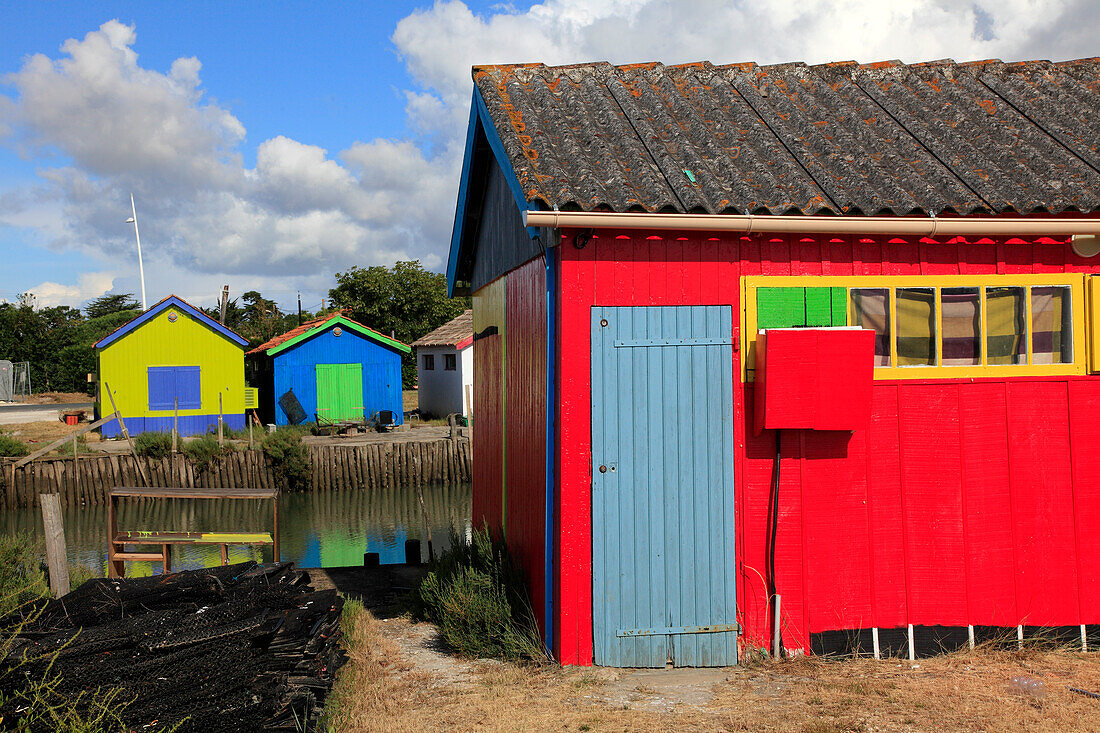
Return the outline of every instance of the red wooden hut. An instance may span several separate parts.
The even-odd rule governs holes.
[[[452,292],[473,294],[475,323],[474,518],[503,533],[522,564],[547,642],[563,663],[643,666],[731,664],[746,646],[771,647],[775,629],[787,654],[855,646],[867,653],[912,653],[1005,630],[1024,636],[1051,628],[1089,646],[1100,616],[1100,377],[1100,299],[1092,273],[1100,273],[1100,60],[1074,62],[780,65],[478,66],[447,279]]]

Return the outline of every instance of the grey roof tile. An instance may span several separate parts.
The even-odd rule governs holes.
[[[1007,64],[996,61],[958,64],[949,60],[924,64],[803,64],[714,66],[706,62],[669,67],[658,63],[621,66],[599,63],[559,67],[536,65],[476,67],[473,75],[527,198],[548,208],[648,212],[876,215],[1093,212],[1100,209],[1100,61],[1087,59],[1060,63],[1042,61]]]

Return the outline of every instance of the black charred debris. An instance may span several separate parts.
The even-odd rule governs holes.
[[[334,590],[314,591],[307,574],[286,563],[261,565],[249,563],[142,578],[90,580],[60,599],[50,600],[28,621],[16,626],[17,639],[3,664],[12,669],[20,659],[35,658],[0,680],[2,701],[26,675],[42,674],[52,658],[51,672],[61,674],[60,693],[72,693],[99,688],[121,688],[121,700],[133,700],[122,714],[133,731],[185,721],[179,731],[214,732],[315,730],[324,700],[345,657],[339,643],[342,600]]]

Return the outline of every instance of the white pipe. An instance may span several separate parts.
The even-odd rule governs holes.
[[[925,217],[790,216],[752,215],[668,214],[595,212],[523,211],[524,226],[562,228],[669,229],[673,230],[839,234],[882,234],[924,236],[971,236],[994,235],[1039,236],[1100,235],[1100,219],[1051,218],[951,217],[947,218]]]
[[[778,660],[782,658],[781,637],[781,596],[777,593],[774,598],[773,643],[773,659]]]
[[[137,243],[137,247],[139,266],[139,274],[141,285],[142,311],[147,310],[146,294],[144,276],[142,256],[136,211],[133,194],[131,192],[131,200],[133,217],[133,221],[135,229],[135,235]]]

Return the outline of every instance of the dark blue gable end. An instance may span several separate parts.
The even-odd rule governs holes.
[[[449,255],[447,275],[448,294],[452,296],[468,294],[543,252],[548,232],[523,226],[522,212],[539,208],[536,202],[528,202],[479,91],[475,85],[473,95],[459,193]]]
[[[403,421],[401,366],[401,353],[374,340],[361,336],[347,328],[339,328],[340,335],[335,335],[334,330],[340,324],[334,323],[319,333],[271,357],[264,355],[260,358],[272,360],[274,413],[276,425],[288,425],[287,415],[277,402],[288,391],[292,391],[305,412],[307,421],[315,421],[317,409],[317,386],[316,365],[321,364],[362,364],[363,405],[366,418],[381,410],[393,410],[399,423]]]

